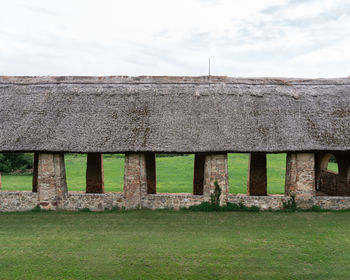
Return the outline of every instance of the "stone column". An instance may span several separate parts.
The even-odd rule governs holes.
[[[32,192],[37,192],[38,190],[38,165],[39,155],[38,153],[34,153],[33,169],[33,173],[32,188]]]
[[[126,154],[125,157],[124,185],[124,205],[126,209],[136,208],[140,208],[142,205],[142,199],[146,197],[147,191],[147,181],[146,170],[145,155],[140,153],[134,153],[130,154]]]
[[[287,153],[286,171],[285,194],[290,195],[294,194],[297,199],[308,199],[315,195],[315,157],[313,153]]]
[[[40,153],[38,156],[38,168],[37,187],[39,195],[39,202],[40,208],[49,210],[53,210],[57,209],[67,191],[66,178],[64,160],[64,153]]]
[[[203,192],[205,200],[210,200],[210,194],[214,192],[215,188],[215,180],[221,188],[220,205],[224,205],[227,203],[228,189],[228,177],[227,158],[227,154],[211,154],[205,156],[205,162],[204,181]]]
[[[151,152],[147,152],[148,153],[145,153],[146,168],[147,184],[147,193],[150,194],[156,194],[156,154]]]
[[[266,165],[266,153],[252,153],[250,154],[249,163],[248,180],[247,185],[247,193],[248,195],[257,196],[266,196],[267,194],[267,179],[266,170],[267,172]]]
[[[193,194],[196,195],[203,195],[204,174],[205,162],[205,155],[203,154],[195,154],[194,163],[194,167],[193,186]]]
[[[86,180],[86,193],[103,193],[104,191],[104,178],[103,159],[103,155],[100,153],[88,153],[87,158]]]

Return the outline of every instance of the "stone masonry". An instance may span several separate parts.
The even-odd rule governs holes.
[[[61,203],[63,199],[63,197],[67,192],[66,178],[64,160],[64,155],[57,153],[40,153],[38,159],[38,175],[37,180],[38,184],[39,204],[42,209],[53,210],[57,209]]]
[[[124,192],[100,193],[67,192],[64,161],[64,155],[60,153],[39,153],[35,156],[32,192],[24,191],[0,191],[0,211],[27,211],[38,205],[43,209],[53,210],[61,209],[74,211],[87,208],[93,211],[102,211],[106,209],[120,208],[133,209],[139,208],[162,209],[178,209],[198,204],[204,201],[210,201],[210,195],[215,189],[214,181],[217,181],[222,190],[220,204],[224,205],[228,202],[237,204],[242,203],[247,206],[257,206],[263,210],[277,210],[283,208],[283,203],[291,199],[294,194],[298,207],[309,208],[316,205],[326,209],[350,209],[350,196],[338,196],[316,195],[315,186],[315,166],[319,168],[318,156],[315,165],[315,155],[311,153],[288,153],[287,155],[285,195],[255,195],[229,194],[228,185],[227,154],[202,154],[194,168],[194,187],[197,183],[196,192],[200,192],[201,179],[203,185],[202,194],[197,193],[191,194],[149,193],[148,183],[155,184],[155,159],[153,154],[149,159],[152,168],[147,167],[147,156],[143,153],[127,153],[125,157]],[[266,166],[263,153],[256,157],[251,155],[250,176],[256,176],[257,189],[265,189],[265,172]],[[94,155],[94,161],[98,163],[87,167],[92,174],[103,174],[102,155]],[[346,164],[344,163],[341,170],[346,170]],[[262,174],[259,187],[259,178],[258,174]],[[348,162],[346,154],[343,162]],[[147,176],[149,171],[152,176]]]
[[[286,195],[295,195],[295,199],[299,206],[303,208],[307,208],[309,204],[309,200],[311,200],[315,195],[315,158],[313,153],[297,153],[293,154],[287,154],[286,183],[285,187]]]
[[[204,183],[203,190],[204,199],[210,201],[210,195],[214,192],[215,188],[215,182],[217,182],[221,189],[220,205],[223,205],[227,203],[228,187],[228,175],[227,158],[227,154],[210,154],[205,157]]]
[[[127,209],[136,208],[140,208],[142,205],[142,199],[147,193],[147,177],[146,170],[145,155],[141,153],[133,153],[125,155],[125,161],[124,184],[124,207]]]

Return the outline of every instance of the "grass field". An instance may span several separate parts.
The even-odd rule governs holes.
[[[245,212],[218,212],[162,211],[142,210],[138,211],[97,213],[80,212],[14,213],[0,213],[0,279],[192,279],[350,279],[350,212],[307,212],[285,213],[261,212],[257,213]]]
[[[193,169],[194,155],[185,155],[187,156],[169,157],[157,157],[156,167],[157,169],[157,192],[192,193]],[[229,183],[230,193],[246,193],[249,154],[228,154]],[[267,161],[268,193],[273,194],[280,194],[284,193],[285,170],[286,162],[286,154],[267,154]],[[68,191],[85,191],[86,155],[68,154],[65,157]],[[119,192],[123,190],[124,160],[123,155],[107,155],[104,156],[105,191],[109,192],[112,191]],[[3,190],[31,190],[32,179],[32,175],[14,175],[2,174]],[[329,168],[336,171],[337,165],[334,163],[330,163]]]

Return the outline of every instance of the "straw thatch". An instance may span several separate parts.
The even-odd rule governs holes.
[[[0,77],[0,151],[103,152],[135,152],[142,151],[187,153],[188,152],[271,152],[327,150],[350,150],[350,79],[274,79],[270,78],[254,79],[218,77]]]

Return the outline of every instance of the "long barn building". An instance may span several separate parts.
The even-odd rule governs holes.
[[[254,205],[264,209],[280,209],[293,197],[300,208],[308,208],[314,205],[329,209],[350,209],[350,79],[231,78],[227,77],[133,77],[123,76],[101,77],[17,77],[1,76],[0,81],[0,152],[34,152],[33,184],[32,191],[0,191],[0,211],[14,211],[29,210],[39,205],[42,209],[56,209],[77,210],[87,208],[94,210],[110,209],[114,207],[137,208],[178,208],[194,205],[209,200],[216,181],[223,191],[219,203],[242,203],[248,206]],[[161,153],[194,154],[193,192],[186,194],[157,194],[156,177],[156,155]],[[247,189],[246,194],[230,194],[229,189],[227,153],[250,153]],[[125,153],[124,192],[104,192],[103,155],[110,153]],[[86,182],[86,192],[71,192],[67,189],[64,153],[87,153]],[[286,153],[285,195],[267,195],[266,159],[266,153]],[[326,168],[331,157],[338,163],[338,172],[332,172]]]

